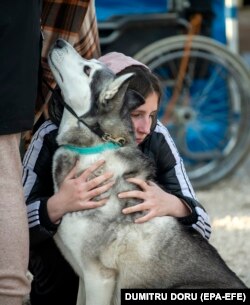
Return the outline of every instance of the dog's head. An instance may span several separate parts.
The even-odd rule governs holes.
[[[129,112],[145,102],[142,98],[132,92],[126,94],[128,83],[133,74],[129,73],[121,76],[117,76],[106,66],[97,60],[93,59],[89,60],[82,58],[72,46],[62,39],[58,39],[50,51],[48,58],[49,65],[57,83],[60,88],[65,101],[75,112],[78,116],[84,119],[89,126],[94,126],[98,123],[105,132],[109,132],[111,128],[114,133],[114,126],[118,127],[116,133],[120,133],[122,128],[118,129],[125,117],[127,118]],[[129,124],[125,124],[127,129]],[[116,136],[122,136],[118,134]]]

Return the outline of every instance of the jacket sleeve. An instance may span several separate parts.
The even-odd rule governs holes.
[[[156,177],[157,181],[165,191],[175,195],[186,203],[192,211],[190,215],[178,219],[183,225],[191,226],[203,236],[204,238],[209,239],[211,232],[210,220],[206,211],[198,201],[189,179],[186,173],[183,161],[179,154],[174,142],[166,128],[158,121],[156,127],[151,137],[150,150],[152,154],[151,158],[155,160],[157,170]]]
[[[46,121],[37,131],[34,135],[28,149],[25,154],[23,160],[23,183],[25,199],[27,207],[27,211],[30,235],[30,240],[31,248],[45,240],[52,237],[56,231],[57,226],[50,221],[47,211],[47,199],[53,195],[52,164],[52,158],[57,146],[55,139],[57,132],[57,126],[50,121]]]

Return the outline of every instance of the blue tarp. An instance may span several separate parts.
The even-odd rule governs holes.
[[[119,15],[138,14],[159,13],[163,13],[167,12],[167,0],[156,0],[152,1],[144,0],[135,0],[131,1],[125,0],[95,0],[97,19],[99,21],[105,21],[111,17]],[[211,0],[214,17],[211,30],[213,38],[223,43],[227,42],[226,41],[225,32],[225,9],[224,0]]]
[[[144,0],[136,0],[130,1],[126,0],[95,0],[97,19],[99,21],[105,21],[113,16],[120,15],[152,13],[165,13],[167,10],[167,4],[166,0],[156,0],[152,1]]]

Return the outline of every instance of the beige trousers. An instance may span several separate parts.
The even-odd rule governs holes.
[[[10,135],[0,135],[0,305],[18,305],[22,304],[23,296],[29,293],[30,289],[30,284],[26,275],[28,266],[29,249],[28,228],[26,209],[24,199],[21,179],[22,169],[19,150],[20,134],[14,134]]]

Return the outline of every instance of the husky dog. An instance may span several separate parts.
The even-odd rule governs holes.
[[[197,233],[189,230],[172,217],[158,217],[142,224],[134,224],[135,215],[125,215],[120,211],[125,207],[139,203],[136,199],[119,199],[116,194],[138,187],[126,181],[128,177],[136,176],[146,180],[153,180],[154,169],[149,160],[140,151],[135,143],[132,125],[129,112],[145,102],[139,95],[125,95],[128,83],[133,74],[129,73],[118,77],[104,65],[96,60],[84,60],[72,46],[63,40],[58,40],[50,51],[49,58],[49,65],[60,88],[65,102],[65,108],[59,130],[57,141],[60,147],[55,154],[53,164],[53,173],[55,192],[59,189],[61,182],[79,159],[79,174],[87,168],[95,161],[103,159],[107,162],[95,172],[96,177],[106,171],[114,172],[115,184],[108,193],[109,199],[105,205],[99,208],[65,214],[55,236],[55,240],[60,250],[79,276],[80,280],[77,305],[101,305],[120,304],[120,288],[246,288],[246,286],[226,264],[213,246]]]

